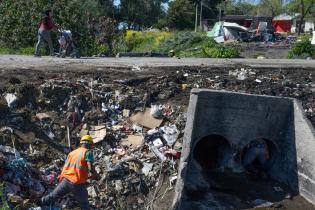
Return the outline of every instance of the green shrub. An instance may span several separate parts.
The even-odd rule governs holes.
[[[175,33],[167,39],[162,42],[158,48],[160,52],[167,53],[171,50],[174,50],[177,56],[182,57],[197,57],[218,58],[232,58],[239,57],[239,50],[234,46],[227,46],[223,44],[219,44],[215,42],[212,38],[207,37],[205,33],[185,32],[179,32]]]
[[[35,50],[35,48],[33,47],[28,47],[24,48],[17,48],[19,49],[13,48],[0,48],[0,54],[8,54],[25,55],[33,55]],[[47,52],[44,52],[49,49],[47,48],[48,49],[42,48],[40,50],[40,54],[43,55]]]
[[[200,33],[188,32],[175,32],[170,37],[166,39],[162,42],[161,43],[158,48],[158,51],[165,53],[167,53],[171,50],[175,50],[177,54],[184,50],[198,48],[198,45],[200,48],[200,44],[208,37]]]
[[[156,52],[161,42],[163,42],[166,38],[170,36],[170,32],[141,32],[129,30],[125,33],[124,37],[125,45],[127,49],[127,52]]]
[[[303,58],[315,56],[315,48],[311,43],[310,38],[311,37],[307,35],[303,35],[300,39],[300,40],[295,43],[289,52],[288,57],[289,58]]]
[[[203,48],[203,51],[206,57],[211,58],[235,58],[239,57],[240,54],[238,49],[234,46],[228,46],[223,44],[219,44],[214,41],[213,39],[209,39]]]

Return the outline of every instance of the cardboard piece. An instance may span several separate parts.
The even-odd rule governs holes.
[[[47,119],[51,118],[50,117],[47,113],[37,113],[36,116],[40,121]]]
[[[94,144],[95,143],[99,143],[97,142],[103,141],[106,135],[106,127],[105,125],[95,126],[89,126],[90,129],[88,131],[88,128],[87,124],[84,124],[82,129],[80,133],[80,135],[81,137],[88,134],[92,136]]]
[[[134,149],[142,145],[144,141],[143,136],[137,135],[128,135],[130,136],[126,136],[128,137],[121,140],[121,145],[123,146],[127,146]]]
[[[136,114],[129,118],[131,122],[139,124],[143,126],[151,129],[155,128],[160,127],[163,121],[163,119],[158,119],[154,118],[151,114],[151,109],[147,107],[144,113],[140,112]]]
[[[19,137],[18,141],[21,143],[25,143],[30,144],[36,142],[36,137],[34,133],[32,132],[24,133],[18,130],[14,130],[14,134],[18,136]]]

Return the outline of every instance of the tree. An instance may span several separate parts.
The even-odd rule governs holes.
[[[262,0],[258,6],[258,15],[263,16],[269,16],[274,17],[279,15],[284,12],[284,7],[282,1],[283,0]]]
[[[110,54],[113,54],[113,43],[115,39],[118,34],[118,29],[116,20],[111,18],[108,18],[104,16],[99,18],[99,33],[100,31],[99,38],[99,43],[105,45],[107,45]]]
[[[196,10],[195,11],[195,31],[197,31],[198,19],[198,8],[200,8],[200,14],[199,12],[200,19],[199,17],[200,22],[200,26],[202,25],[202,21],[204,17],[205,13],[206,14],[208,15],[207,19],[212,18],[215,16],[217,16],[217,6],[220,2],[222,0],[190,0],[191,3],[195,5]],[[205,10],[207,11],[204,11]]]
[[[120,5],[119,11],[121,20],[122,21],[127,23],[129,28],[134,28],[149,27],[153,25],[158,22],[158,20],[161,16],[165,15],[165,12],[162,6],[162,4],[168,2],[168,0],[121,0]]]
[[[295,12],[299,12],[301,14],[300,18],[300,22],[298,28],[298,33],[300,34],[302,31],[302,25],[305,19],[308,15],[313,15],[315,12],[315,0],[294,0],[288,4],[287,7],[288,10],[295,13]]]
[[[243,2],[236,2],[232,0],[225,0],[218,5],[218,8],[222,10],[225,13],[223,14],[232,15],[242,15],[255,16],[257,13],[257,7],[254,5],[249,3]]]
[[[170,1],[167,17],[168,25],[170,28],[181,29],[179,30],[186,29],[190,29],[194,27],[194,17],[195,19],[194,5],[188,0],[175,0],[171,2]]]

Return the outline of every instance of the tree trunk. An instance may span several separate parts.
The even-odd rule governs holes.
[[[301,0],[300,9],[301,7],[301,15],[298,31],[298,35],[300,35],[302,31],[302,26],[305,16],[305,11],[304,0]]]
[[[202,18],[203,8],[203,4],[201,1],[200,6],[200,30],[203,31]]]
[[[196,2],[196,10],[195,23],[195,32],[197,32],[198,22],[198,5]]]
[[[302,13],[301,17],[298,30],[298,34],[299,36],[302,32],[302,27],[304,20],[305,17]]]

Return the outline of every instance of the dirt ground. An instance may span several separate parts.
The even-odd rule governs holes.
[[[27,69],[19,67],[12,69],[8,69],[4,66],[0,66],[0,95],[12,90],[16,90],[19,88],[24,88],[26,92],[39,86],[51,79],[55,79],[67,81],[74,81],[82,79],[100,80],[110,88],[117,87],[123,90],[127,87],[135,89],[137,91],[147,92],[151,94],[153,103],[179,105],[187,108],[189,101],[189,93],[192,88],[208,88],[218,90],[224,90],[247,93],[280,96],[297,98],[301,101],[308,117],[315,127],[315,76],[314,68],[303,68],[297,69],[287,68],[254,68],[243,65],[231,65],[228,67],[215,67],[199,66],[187,67],[183,66],[177,67],[143,67],[140,69],[134,69],[130,67],[114,68],[110,67],[90,66],[80,66],[74,67],[69,64],[65,66],[53,66],[49,65],[38,68],[27,67]],[[163,175],[156,190],[150,192],[145,201],[144,209],[151,205],[152,197],[156,198],[153,203],[152,209],[166,210],[170,209],[174,192],[174,188],[170,187],[168,175]],[[289,196],[283,195],[277,198],[271,194],[267,195],[259,194],[255,196],[261,196],[265,199],[276,203],[270,207],[261,209],[315,209],[312,205],[307,202],[300,196]],[[244,200],[255,198],[241,197],[244,195],[248,196],[248,192],[244,192],[240,194],[239,186],[242,185],[244,180],[236,179],[227,185],[235,187],[224,189]],[[256,73],[243,80],[239,80],[230,74],[230,72],[240,68],[249,69]],[[268,194],[270,189],[265,189],[268,184],[264,183],[258,184],[250,181],[245,183],[249,190],[256,191],[261,190]],[[137,202],[137,197],[128,196],[124,202]],[[0,99],[0,111],[7,108],[4,100]],[[240,209],[252,209],[245,205]],[[226,180],[221,180],[223,185],[227,184]],[[284,56],[285,52],[282,52],[278,57]],[[59,116],[61,122],[63,116]],[[257,52],[252,52],[253,56]],[[281,186],[284,190],[286,186]],[[278,50],[273,52],[277,54]],[[49,153],[49,149],[45,152]]]
[[[240,56],[243,58],[254,58],[263,57],[266,59],[285,59],[288,57],[288,53],[290,48],[290,46],[285,44],[281,44],[265,43],[258,42],[256,43],[242,43],[240,46],[240,52],[241,52]]]

